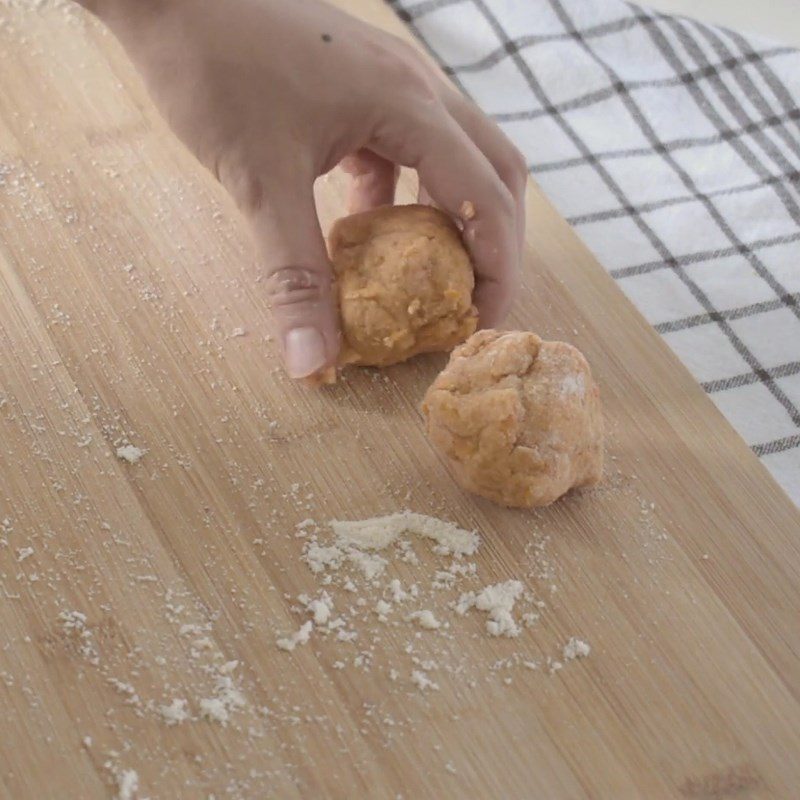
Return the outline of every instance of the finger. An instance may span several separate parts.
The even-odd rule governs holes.
[[[400,115],[395,111],[375,130],[370,148],[388,160],[416,169],[420,180],[437,204],[463,223],[464,240],[471,254],[476,275],[475,301],[482,325],[490,327],[498,324],[508,312],[516,284],[519,264],[519,248],[515,221],[516,207],[510,192],[486,157],[440,103],[414,103],[410,112]]]
[[[296,379],[312,376],[335,364],[339,349],[339,317],[333,289],[332,273],[313,198],[312,179],[303,180],[296,175],[286,181],[272,183],[270,195],[246,211],[254,237],[268,295],[274,329],[281,348],[286,370],[290,377]]]
[[[366,149],[362,149],[342,160],[341,165],[342,169],[352,176],[347,203],[349,213],[356,213],[374,208],[381,205],[391,205],[394,201],[395,191],[400,169],[391,162]]]
[[[524,157],[503,132],[497,124],[483,113],[475,104],[448,86],[443,92],[443,100],[450,113],[490,162],[514,199],[515,207],[515,221],[518,245],[521,255],[525,242],[525,197],[528,174],[527,164]]]

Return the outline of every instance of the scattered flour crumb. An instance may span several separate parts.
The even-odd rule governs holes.
[[[203,718],[226,725],[233,710],[246,706],[245,699],[241,692],[236,688],[230,675],[222,673],[218,675],[214,687],[214,696],[210,698],[204,698],[199,701],[200,713]],[[238,664],[239,662],[227,662]]]
[[[429,690],[438,690],[439,688],[438,684],[431,680],[426,674],[426,673],[420,670],[413,670],[411,674],[411,682],[422,691]]]
[[[409,620],[416,621],[420,627],[430,630],[440,629],[441,623],[436,618],[432,611],[426,609],[409,614]]]
[[[160,705],[158,711],[168,726],[176,725],[189,719],[190,717],[187,707],[187,701],[184,699],[176,698],[168,705]]]
[[[478,593],[472,592],[462,594],[455,607],[457,613],[464,614],[473,607],[488,614],[486,629],[490,636],[518,637],[520,629],[512,614],[513,607],[524,591],[524,585],[518,580],[510,580],[504,582],[488,586]]]
[[[18,548],[17,553],[17,560],[19,564],[34,554],[34,547],[24,547],[22,548]]]
[[[571,637],[564,647],[562,652],[563,658],[567,661],[586,657],[590,654],[591,648],[588,643],[575,637]]]
[[[313,621],[309,620],[302,625],[299,629],[288,637],[284,638],[279,638],[276,643],[279,649],[289,652],[293,651],[297,645],[301,645],[306,644],[309,640],[313,625]]]
[[[327,546],[322,546],[313,541],[308,543],[304,551],[304,558],[311,571],[316,574],[323,572],[329,567],[336,569],[341,565],[344,555],[340,547],[336,545]]]
[[[392,608],[391,604],[384,600],[379,600],[376,604],[374,608],[374,612],[378,615],[379,620],[383,622],[387,620],[387,615],[391,612]]]
[[[107,678],[108,683],[114,687],[119,693],[125,697],[125,703],[129,705],[138,706],[140,705],[141,701],[138,694],[135,689],[130,683],[111,677]]]
[[[85,614],[75,610],[70,611],[64,611],[59,613],[59,618],[65,631],[72,630],[84,630],[86,627],[87,618]]]
[[[62,628],[65,633],[75,636],[78,640],[78,649],[81,655],[90,663],[96,666],[100,663],[99,655],[95,647],[92,631],[87,625],[87,618],[85,614],[76,610],[60,612],[58,617],[61,623]]]
[[[399,603],[407,599],[408,595],[403,589],[399,579],[392,579],[389,584],[388,590],[392,602]]]
[[[410,541],[406,539],[401,539],[396,542],[396,544],[401,554],[401,560],[415,566],[420,564],[419,560]]]
[[[179,630],[179,635],[183,636],[193,634],[199,634],[202,632],[202,628],[198,625],[190,623],[182,625]]]
[[[219,722],[223,724],[227,723],[229,716],[228,710],[222,700],[218,698],[202,698],[199,703],[200,713],[203,718],[213,721]]]
[[[315,625],[320,626],[326,625],[330,620],[333,608],[333,601],[327,592],[322,592],[321,598],[310,600],[306,606],[308,612],[312,615],[312,619]]]
[[[348,560],[360,569],[366,580],[371,581],[378,577],[382,573],[388,564],[387,560],[375,554],[365,553],[353,547],[348,553]]]
[[[139,781],[138,773],[132,769],[125,769],[120,771],[117,777],[118,794],[117,795],[118,800],[133,800],[138,789]]]
[[[146,451],[130,444],[128,444],[116,448],[116,454],[118,458],[132,464],[136,464],[144,455]]]

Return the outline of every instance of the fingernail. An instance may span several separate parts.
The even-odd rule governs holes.
[[[301,327],[290,330],[285,336],[284,343],[286,367],[288,375],[294,379],[308,377],[323,367],[327,359],[324,339],[319,331],[312,327]]]

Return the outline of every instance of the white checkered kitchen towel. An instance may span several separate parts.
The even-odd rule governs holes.
[[[638,308],[658,330],[794,500],[800,505],[800,51],[615,0],[388,0],[465,92],[494,117],[525,154],[535,179]]]

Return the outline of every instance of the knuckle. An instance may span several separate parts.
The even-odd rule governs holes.
[[[331,281],[330,276],[302,267],[289,266],[280,268],[273,272],[269,277],[266,283],[270,306],[274,308],[290,308],[300,306],[314,306],[322,304],[329,298],[331,291]]]
[[[432,103],[439,100],[439,95],[430,79],[424,66],[415,52],[410,47],[408,51],[397,51],[393,49],[382,50],[380,58],[381,69],[376,72],[376,78],[380,75],[381,86],[388,85],[393,87],[395,92],[402,92],[405,96],[414,98],[417,102],[421,100],[427,103]]]
[[[431,109],[426,109],[413,103],[398,125],[395,110],[388,108],[384,110],[383,120],[375,127],[374,139],[393,155],[398,164],[419,170],[424,170],[429,162],[436,158],[436,142],[441,139],[441,118]]]
[[[435,87],[424,73],[414,69],[408,84],[408,90],[415,102],[423,108],[440,111],[444,109],[440,96]]]

